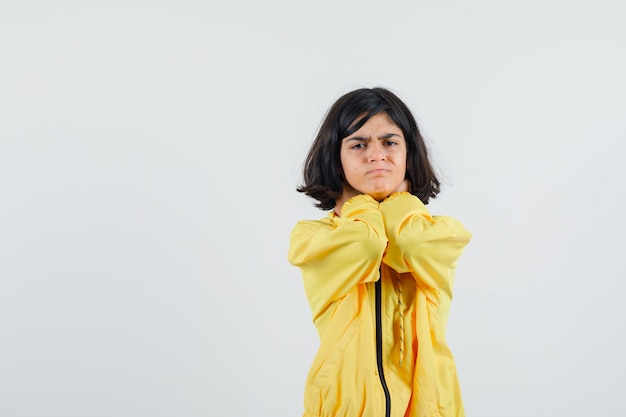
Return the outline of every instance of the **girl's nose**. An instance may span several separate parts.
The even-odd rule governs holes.
[[[373,144],[369,147],[368,162],[385,161],[386,159],[386,155],[384,147],[378,143],[377,144]]]

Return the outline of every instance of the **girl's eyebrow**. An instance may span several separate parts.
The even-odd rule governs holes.
[[[395,133],[388,133],[380,137],[378,138],[380,139],[388,139],[394,137],[400,137],[400,135]]]
[[[358,136],[352,136],[350,137],[344,138],[343,141],[368,141],[371,139],[369,138]]]
[[[368,141],[372,138],[367,137],[357,136],[352,136],[344,139],[342,140],[347,141]],[[389,138],[396,137],[400,137],[400,135],[395,133],[387,133],[377,138],[380,140],[391,139]]]

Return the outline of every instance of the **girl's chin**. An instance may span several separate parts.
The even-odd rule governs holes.
[[[397,185],[385,183],[386,184],[379,184],[379,186],[361,187],[358,189],[355,188],[355,190],[362,194],[367,194],[371,196],[376,200],[380,202],[390,195],[393,191],[399,187],[399,184]]]
[[[385,191],[372,191],[366,193],[373,197],[375,200],[379,201],[379,202],[383,200],[391,194],[391,192]]]

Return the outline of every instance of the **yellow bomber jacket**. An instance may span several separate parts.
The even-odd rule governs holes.
[[[307,377],[304,398],[304,417],[464,417],[464,412],[454,359],[446,343],[445,336],[456,264],[471,235],[458,220],[448,217],[431,215],[419,199],[407,192],[393,194],[380,203],[368,195],[356,195],[343,205],[340,217],[331,212],[319,221],[300,221],[292,231],[288,256],[290,262],[301,269],[304,286],[320,341],[320,345]]]

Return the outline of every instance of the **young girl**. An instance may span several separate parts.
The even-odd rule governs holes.
[[[291,263],[300,268],[306,293],[321,343],[307,378],[305,392],[305,417],[391,417],[463,417],[464,413],[454,360],[446,343],[445,335],[456,263],[471,235],[459,221],[449,217],[431,216],[425,205],[439,193],[439,184],[429,160],[426,147],[415,120],[408,108],[396,95],[385,88],[355,90],[339,98],[329,110],[307,157],[304,169],[304,184],[297,190],[317,200],[317,207],[331,212],[321,220],[299,222],[292,231],[288,256]]]

